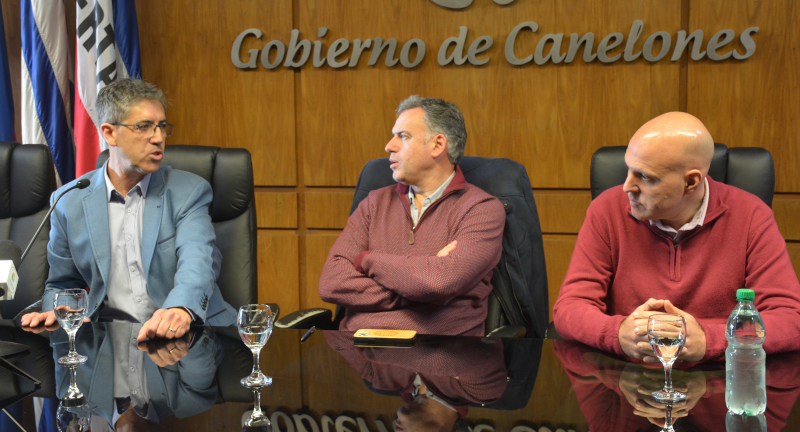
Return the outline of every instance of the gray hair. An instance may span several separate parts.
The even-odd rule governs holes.
[[[118,123],[123,121],[129,114],[130,109],[135,105],[144,100],[160,101],[166,112],[167,104],[165,93],[153,85],[142,80],[131,78],[124,78],[116,81],[102,88],[98,94],[96,101],[96,110],[99,124],[108,123]]]
[[[408,109],[421,108],[426,112],[424,118],[429,131],[435,134],[444,134],[448,141],[447,153],[449,161],[455,165],[460,162],[464,154],[465,145],[467,140],[467,133],[464,118],[459,108],[455,103],[436,98],[426,98],[416,95],[412,95],[400,103],[396,111],[397,116]]]

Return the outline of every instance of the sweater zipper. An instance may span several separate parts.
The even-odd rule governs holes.
[[[426,212],[421,215],[417,222],[416,227],[414,224],[410,214],[410,209],[404,205],[408,219],[411,223],[412,226],[410,230],[409,245],[413,245],[415,242],[415,232],[416,228],[422,221],[425,216],[437,205],[445,198],[450,195],[457,191],[466,189],[464,188],[457,188],[459,189],[454,189],[444,194],[429,207]]]
[[[672,271],[671,279],[677,280],[678,266],[678,252],[679,244],[685,240],[693,236],[698,232],[703,229],[706,225],[704,224],[678,240],[673,239],[665,233],[659,229],[651,227],[651,231],[652,230],[666,239],[672,243],[673,247],[674,254],[672,260]],[[672,275],[676,276],[674,277]]]

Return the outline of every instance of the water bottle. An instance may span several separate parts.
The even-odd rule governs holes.
[[[738,302],[727,321],[726,334],[729,344],[725,352],[726,364],[726,386],[725,399],[727,407],[732,413],[753,416],[764,413],[766,406],[765,366],[766,355],[762,345],[766,337],[763,320],[753,304],[754,291],[750,289],[739,289],[736,294]]]
[[[760,414],[755,416],[749,416],[742,414],[735,414],[729,411],[726,416],[726,432],[767,432],[768,428],[764,414]]]

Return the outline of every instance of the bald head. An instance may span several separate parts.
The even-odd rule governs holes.
[[[681,112],[671,112],[659,116],[649,121],[639,128],[630,141],[629,146],[636,146],[659,158],[663,166],[681,171],[698,170],[705,176],[708,172],[714,152],[714,142],[709,132],[700,120],[690,114]]]
[[[681,226],[690,221],[701,206],[705,193],[704,180],[708,172],[714,152],[714,144],[710,133],[698,119],[686,113],[672,112],[657,117],[644,124],[631,139],[626,151],[625,160],[628,167],[628,175],[622,189],[628,196],[631,207],[631,215],[640,220],[657,220],[678,230]]]

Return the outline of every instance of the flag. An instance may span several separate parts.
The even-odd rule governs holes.
[[[76,53],[75,74],[76,78],[75,117],[76,173],[79,176],[94,169],[98,154],[109,147],[98,133],[99,124],[96,112],[96,98],[99,91],[105,86],[121,78],[141,76],[137,17],[133,0],[77,0],[76,17]]]
[[[59,181],[65,183],[75,178],[75,167],[74,151],[71,127],[71,103],[69,79],[70,64],[64,5],[63,1],[41,0],[21,0],[21,18],[22,62],[21,68],[22,82],[21,102],[22,144],[47,144],[52,153]]]
[[[14,126],[15,120],[13,100],[7,53],[3,20],[2,9],[0,9],[0,110],[3,114],[0,117],[0,141],[16,141]]]

